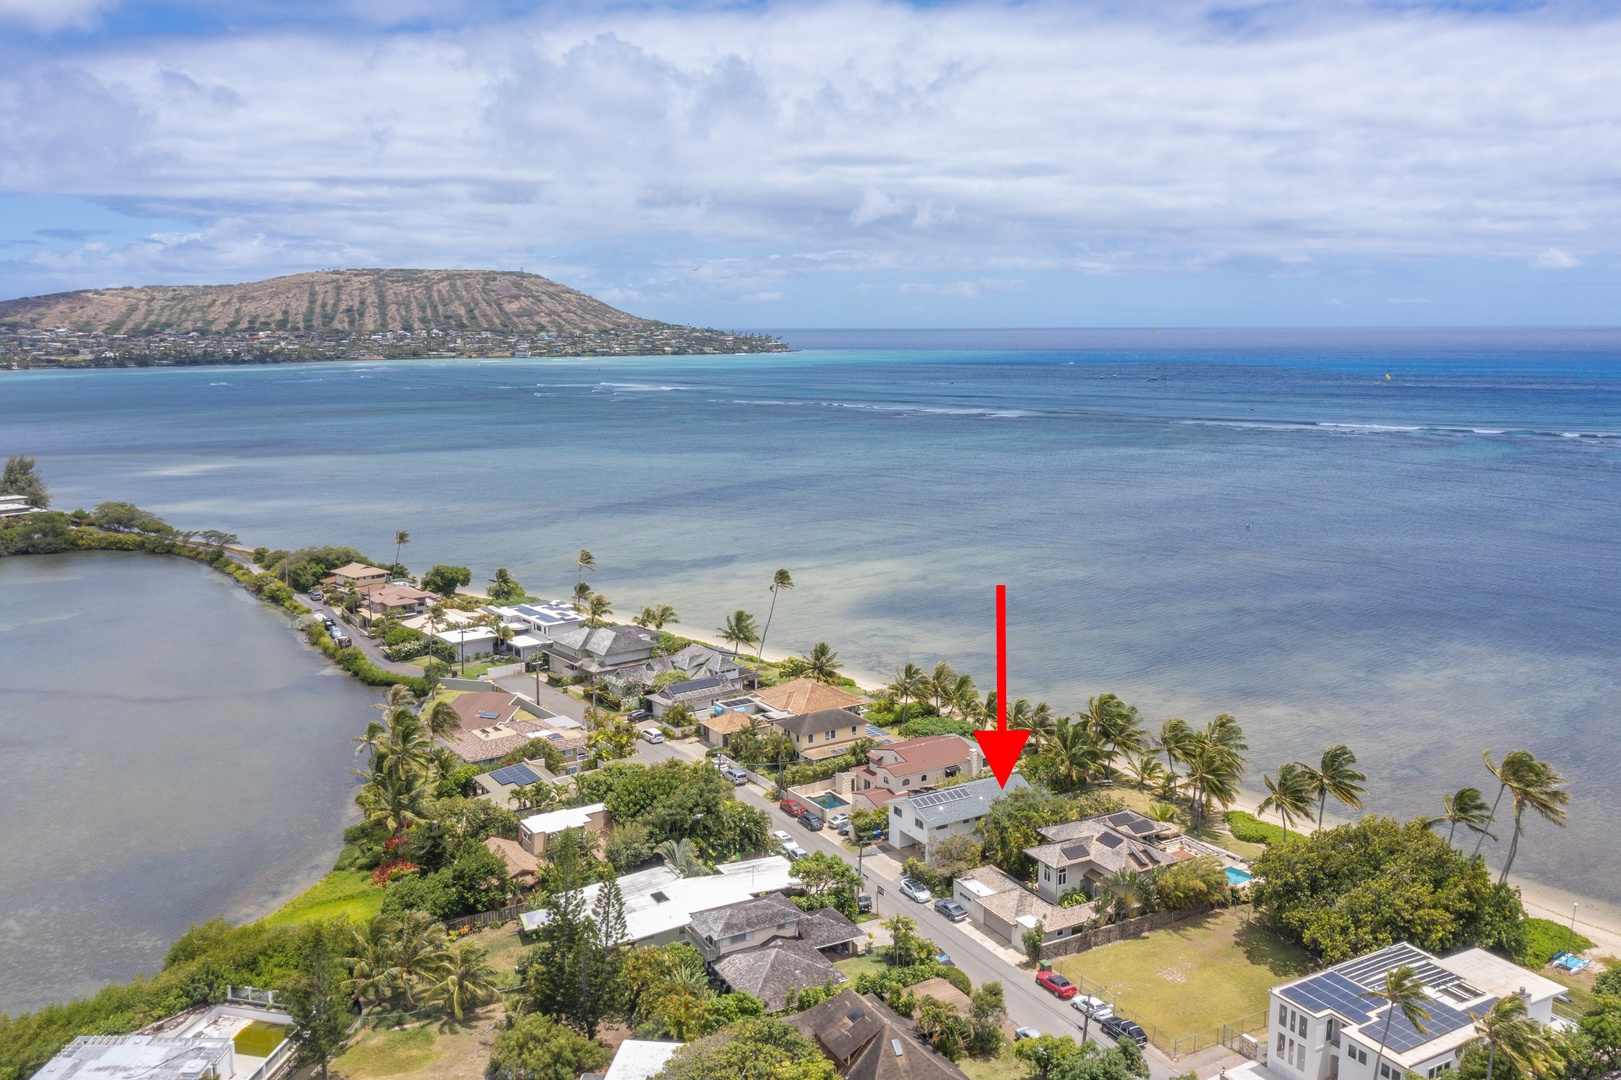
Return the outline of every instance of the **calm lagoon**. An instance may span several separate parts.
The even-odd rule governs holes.
[[[15,1013],[94,992],[107,982],[158,969],[167,946],[192,923],[218,917],[240,920],[262,914],[320,878],[341,848],[341,828],[353,818],[352,737],[365,729],[376,695],[334,669],[291,630],[289,620],[258,602],[225,576],[185,560],[130,554],[86,553],[0,560],[0,887],[0,1013]]]

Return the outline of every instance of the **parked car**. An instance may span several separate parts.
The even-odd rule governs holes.
[[[1052,971],[1038,971],[1035,977],[1038,984],[1061,999],[1067,999],[1075,997],[1079,991],[1078,987],[1064,976]]]
[[[1072,1007],[1095,1020],[1100,1020],[1113,1016],[1112,1007],[1100,998],[1086,995],[1079,995],[1072,1000]]]
[[[653,715],[648,709],[639,709],[629,713],[626,718],[630,723],[634,724],[648,720],[653,719]]]
[[[786,797],[779,802],[779,809],[791,816],[797,817],[804,813],[806,808],[798,799],[791,797]]]
[[[800,823],[806,828],[815,831],[823,830],[825,823],[823,819],[818,813],[810,810],[806,810],[799,817]]]
[[[1146,1047],[1147,1041],[1147,1035],[1140,1025],[1123,1017],[1111,1016],[1101,1021],[1100,1026],[1103,1032],[1118,1042],[1124,1039],[1129,1039],[1137,1043],[1139,1047]]]
[[[969,912],[962,904],[953,899],[947,898],[941,898],[935,902],[934,907],[936,911],[954,922],[960,922],[967,918]]]
[[[918,903],[926,903],[933,899],[932,892],[923,884],[910,878],[901,880],[900,891],[902,895]]]
[[[935,957],[935,961],[939,966],[946,967],[955,967],[956,965],[950,956],[945,952],[937,949]]]
[[[859,894],[857,897],[857,903],[858,913],[864,914],[872,912],[873,901],[871,896],[867,894]]]
[[[770,835],[775,840],[780,844],[785,845],[793,841],[792,836],[787,832],[783,830],[773,830]]]
[[[736,786],[742,786],[748,783],[749,778],[747,772],[738,768],[725,768],[722,771],[722,776],[729,780]]]
[[[827,820],[828,824],[838,830],[842,833],[847,831],[846,827],[849,823],[849,815],[845,813],[836,813],[829,816]]]
[[[650,744],[662,744],[665,740],[664,734],[654,727],[648,727],[640,731],[640,737]]]
[[[325,597],[323,592],[320,588],[312,587],[308,594],[311,599],[317,601],[324,601]]]
[[[840,835],[847,836],[852,835],[852,824],[847,818],[845,821],[836,823],[835,827]]]
[[[1040,1038],[1042,1036],[1042,1032],[1032,1027],[1023,1026],[1016,1029],[1014,1037],[1015,1041]]]
[[[807,856],[806,850],[795,841],[791,839],[783,844],[784,852],[791,862],[796,861]]]

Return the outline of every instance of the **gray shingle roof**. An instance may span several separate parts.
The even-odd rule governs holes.
[[[779,893],[770,893],[763,896],[693,913],[691,923],[693,930],[708,939],[716,940],[789,922],[797,923],[805,914],[786,897]]]
[[[840,912],[830,907],[803,916],[799,924],[799,941],[813,948],[822,949],[834,945],[861,939],[866,934]]]
[[[777,1012],[786,1006],[788,993],[826,984],[846,982],[844,975],[815,949],[798,942],[783,941],[726,956],[715,964],[715,972],[733,991],[750,993],[764,1001],[767,1012]]]
[[[631,625],[613,625],[599,628],[576,627],[557,633],[552,640],[556,643],[582,653],[588,653],[600,657],[657,646],[657,636],[642,628]]]

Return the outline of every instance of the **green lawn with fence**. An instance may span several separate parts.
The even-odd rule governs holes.
[[[1082,986],[1082,992],[1114,1001],[1117,1012],[1142,1024],[1156,1046],[1171,1052],[1187,1053],[1219,1042],[1224,1023],[1246,1030],[1263,1028],[1270,987],[1313,970],[1309,956],[1250,921],[1250,909],[1243,907],[1213,912],[1137,938],[1103,946],[1055,961],[1056,969]]]

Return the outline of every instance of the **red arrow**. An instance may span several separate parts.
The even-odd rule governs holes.
[[[1005,585],[996,585],[997,680],[997,730],[975,731],[987,763],[1004,789],[1030,734],[1026,729],[1009,730],[1006,723],[1007,701],[1006,589]]]

